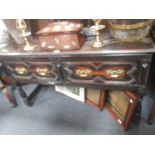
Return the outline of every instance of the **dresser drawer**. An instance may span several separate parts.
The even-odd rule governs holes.
[[[122,86],[133,85],[137,86],[140,85],[145,85],[147,82],[147,77],[149,70],[149,62],[145,62],[145,67],[144,64],[138,61],[114,61],[116,60],[110,61],[108,61],[104,60],[106,61],[92,61],[68,62],[63,62],[63,70],[65,81],[69,83],[70,82],[74,83],[87,84],[109,85],[118,85]]]
[[[25,62],[17,61],[15,61],[10,62],[6,63],[5,64],[7,70],[12,77],[16,79],[29,81],[33,80],[34,83],[35,81],[35,80],[41,83],[43,82],[41,81],[45,81],[46,83],[51,81],[56,82],[60,80],[59,73],[57,72],[59,72],[55,63],[51,62],[38,62],[32,61],[34,62],[29,61]]]

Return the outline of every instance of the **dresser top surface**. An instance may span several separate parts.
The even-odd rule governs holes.
[[[18,46],[13,42],[9,44],[4,47],[0,47],[0,56],[11,55],[34,55],[73,55],[98,54],[121,54],[138,54],[151,53],[155,53],[155,46],[153,41],[151,37],[146,38],[142,40],[134,42],[121,42],[117,40],[111,38],[110,39],[108,35],[104,35],[104,40],[105,46],[101,48],[94,48],[93,49],[92,44],[95,38],[93,37],[89,37],[85,43],[81,48],[80,50],[64,51],[55,50],[49,51],[40,50],[28,51],[24,51],[21,46]]]

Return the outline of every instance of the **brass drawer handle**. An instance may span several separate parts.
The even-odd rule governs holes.
[[[50,72],[48,68],[43,68],[40,67],[36,68],[37,75],[38,74],[42,76],[47,76],[45,75],[49,74],[49,72]]]
[[[106,75],[104,76],[111,78],[117,78],[115,79],[122,77],[126,76],[125,75],[125,70],[123,69],[114,69],[116,70],[112,69],[107,69],[105,72],[105,74],[102,74],[102,76]],[[86,77],[88,77],[92,75],[98,75],[96,76],[101,75],[101,74],[101,72],[95,72],[94,70],[94,72],[90,69],[84,69],[80,68],[82,69],[76,69],[75,72],[76,75],[83,78]]]
[[[107,71],[106,69],[106,74],[111,78],[118,78],[125,75],[125,70],[121,69],[116,70],[108,69]]]
[[[26,68],[21,66],[17,66],[19,67],[15,67],[15,70],[18,74],[23,75],[28,73],[26,72],[28,72]]]
[[[86,77],[90,76],[90,73],[93,72],[89,69],[78,69],[75,71],[76,75],[77,75],[83,78],[84,77]]]

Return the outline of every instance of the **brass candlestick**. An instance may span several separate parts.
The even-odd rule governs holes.
[[[26,32],[27,28],[27,24],[26,24],[25,20],[21,19],[17,19],[16,22],[16,28],[20,31],[21,31],[22,36],[25,42],[25,44],[23,48],[25,51],[29,51],[34,49],[34,48],[37,46],[33,44],[28,38],[29,34],[30,35],[32,34],[30,32]]]
[[[103,43],[102,39],[100,35],[100,32],[99,31],[105,28],[105,25],[99,25],[102,19],[93,19],[93,20],[95,24],[92,28],[94,28],[95,29],[96,39],[93,44],[94,49],[95,48],[99,48],[104,46],[104,41]]]

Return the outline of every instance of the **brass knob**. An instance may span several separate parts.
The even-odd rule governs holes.
[[[75,74],[81,77],[86,77],[90,76],[90,73],[93,72],[89,69],[78,69],[74,72],[77,73]]]
[[[42,76],[47,76],[45,75],[49,74],[50,70],[49,72],[49,69],[44,67],[45,68],[41,67],[37,67],[39,68],[36,68],[37,75],[38,74]]]
[[[28,73],[26,72],[28,72],[26,68],[21,66],[17,66],[19,67],[15,67],[15,70],[18,74],[23,75]]]
[[[122,76],[124,76],[125,72],[125,70],[121,69],[114,70],[110,69],[108,69],[107,71],[106,69],[106,74],[111,78],[118,78]]]

